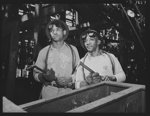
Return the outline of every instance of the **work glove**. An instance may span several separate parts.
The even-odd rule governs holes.
[[[57,79],[56,84],[57,84],[63,87],[73,86],[72,85],[72,78],[70,77],[57,77],[56,81]]]
[[[87,77],[86,75],[86,81],[88,84],[92,84],[93,79],[92,74],[91,72]]]
[[[92,76],[93,79],[92,83],[95,84],[101,82],[103,77],[98,74],[100,73],[95,72],[97,73],[93,73]]]
[[[87,83],[90,84],[94,84],[102,81],[102,76],[98,75],[100,74],[96,72],[92,73],[90,73],[86,78]]]
[[[47,70],[46,73],[40,73],[38,76],[38,77],[40,81],[40,82],[45,83],[49,82],[47,83],[49,83],[56,80],[55,73],[53,69],[49,69],[51,70]]]
[[[80,88],[88,85],[86,81],[81,81],[80,84]]]

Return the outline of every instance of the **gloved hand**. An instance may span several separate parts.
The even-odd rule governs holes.
[[[98,75],[100,74],[96,72],[97,73],[93,73],[92,75],[93,81],[92,83],[95,83],[93,84],[98,83],[102,81],[102,76]]]
[[[86,80],[88,84],[92,84],[93,80],[92,73],[90,73],[87,77],[86,75]]]
[[[80,87],[83,87],[88,85],[86,81],[81,81],[80,83]]]
[[[89,84],[101,82],[102,78],[101,80],[102,77],[98,74],[100,73],[94,72],[96,73],[90,73],[86,78],[86,79]]]
[[[55,73],[53,70],[54,69],[50,69],[49,71],[48,69],[46,73],[40,73],[38,76],[39,80],[43,83],[47,82],[51,82],[55,80],[56,80]]]
[[[67,86],[71,85],[69,86],[71,86],[72,82],[72,78],[70,77],[58,77],[56,83],[57,84],[64,87]]]

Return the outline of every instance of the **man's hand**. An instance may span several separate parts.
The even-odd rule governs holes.
[[[55,73],[53,70],[54,69],[50,69],[49,71],[48,69],[46,73],[40,73],[38,77],[41,82],[43,83],[47,82],[51,82],[55,80],[56,80]]]
[[[88,84],[92,84],[93,80],[92,73],[90,73],[86,78],[86,80]]]
[[[48,70],[47,70],[46,74],[43,74],[43,75],[45,79],[46,80],[50,82],[55,80],[56,79],[54,70],[52,69]]]
[[[58,77],[56,83],[59,85],[64,86],[62,87],[68,86],[72,84],[72,78],[70,77]]]
[[[99,73],[95,73],[91,76],[93,77],[93,82],[94,84],[98,83],[102,81],[102,76],[99,75]]]
[[[86,81],[81,81],[80,83],[80,87],[83,87],[88,85]]]
[[[96,73],[91,73],[86,77],[87,81],[89,84],[101,82],[102,81],[101,77],[102,78],[99,74],[100,73],[94,72]]]

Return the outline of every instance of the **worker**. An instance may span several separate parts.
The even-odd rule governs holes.
[[[103,45],[103,41],[99,34],[96,30],[88,29],[82,33],[80,37],[80,41],[81,45],[87,52],[83,58],[79,61],[82,62],[78,64],[77,69],[76,67],[75,81],[75,85],[76,89],[92,84],[98,83],[102,81],[110,81],[123,82],[126,80],[126,76],[117,58],[111,53],[105,52],[107,51],[102,50]],[[82,65],[81,64],[81,63],[83,64],[93,71],[88,70]]]
[[[41,97],[47,99],[53,98],[57,96],[58,95],[65,94],[68,92],[73,90],[73,84],[74,86],[73,79],[72,74],[73,74],[76,67],[79,61],[80,60],[78,51],[76,47],[65,42],[66,38],[67,39],[69,32],[68,25],[67,27],[66,23],[61,20],[55,20],[49,22],[46,27],[46,34],[50,41],[50,44],[42,49],[40,51],[38,55],[37,59],[35,63],[36,66],[45,71],[44,73],[39,70],[35,68],[34,71],[34,77],[36,81],[43,83],[44,86],[43,87],[41,93]]]

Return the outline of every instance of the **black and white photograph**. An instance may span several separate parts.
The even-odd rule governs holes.
[[[147,83],[149,86],[148,71],[148,46],[146,46],[148,39],[146,36],[146,10],[147,0],[125,0],[122,2],[113,2],[103,1],[74,3],[68,2],[60,3],[50,1],[46,3],[41,0],[36,3],[3,3],[0,5],[1,13],[1,18],[0,61],[1,83],[2,93],[2,113],[51,113],[55,112],[60,113],[119,113],[146,113],[148,100],[146,99]]]

